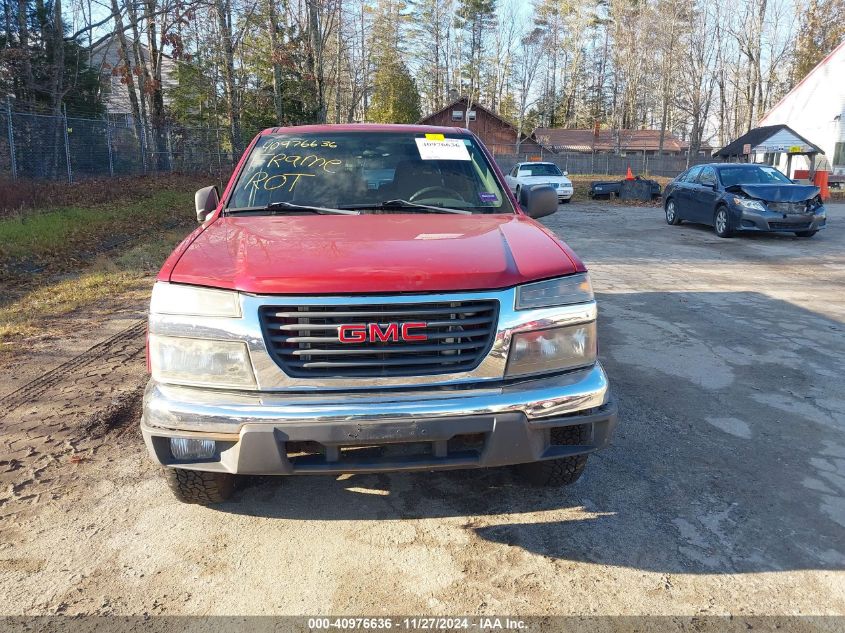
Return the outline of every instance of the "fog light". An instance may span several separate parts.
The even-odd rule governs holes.
[[[216,444],[214,440],[185,438],[171,438],[170,443],[170,450],[174,459],[181,460],[187,460],[206,459],[214,456],[216,449]]]

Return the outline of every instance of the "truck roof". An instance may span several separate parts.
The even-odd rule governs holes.
[[[345,124],[325,124],[267,128],[259,134],[264,135],[289,132],[308,133],[331,132],[373,132],[377,133],[384,132],[401,132],[413,134],[422,133],[461,134],[468,134],[468,130],[457,127],[434,126],[411,124],[389,124],[367,123],[349,123]]]

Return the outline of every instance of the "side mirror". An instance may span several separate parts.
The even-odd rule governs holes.
[[[216,186],[210,186],[199,190],[195,194],[195,202],[196,218],[199,223],[203,223],[208,217],[217,207],[219,203],[219,194]]]
[[[556,212],[558,208],[558,197],[555,189],[547,184],[541,184],[528,187],[524,187],[520,189],[520,197],[519,202],[521,207],[526,213],[529,216],[536,219],[550,215]]]
[[[563,173],[563,176],[568,176],[568,171],[565,170],[561,173]]]

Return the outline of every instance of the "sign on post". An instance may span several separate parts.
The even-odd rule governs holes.
[[[747,143],[743,145],[743,155],[747,155],[751,154],[751,144]]]

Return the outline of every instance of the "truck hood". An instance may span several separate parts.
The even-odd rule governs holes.
[[[799,202],[812,199],[819,194],[820,190],[817,186],[790,184],[776,185],[754,184],[738,184],[727,187],[726,190],[733,193],[737,193],[741,192],[750,197],[771,202]]]
[[[585,270],[578,258],[548,231],[526,216],[502,215],[395,214],[350,216],[222,216],[205,227],[183,251],[169,272],[171,282],[223,288],[261,294],[330,294],[420,292],[494,289]]]

